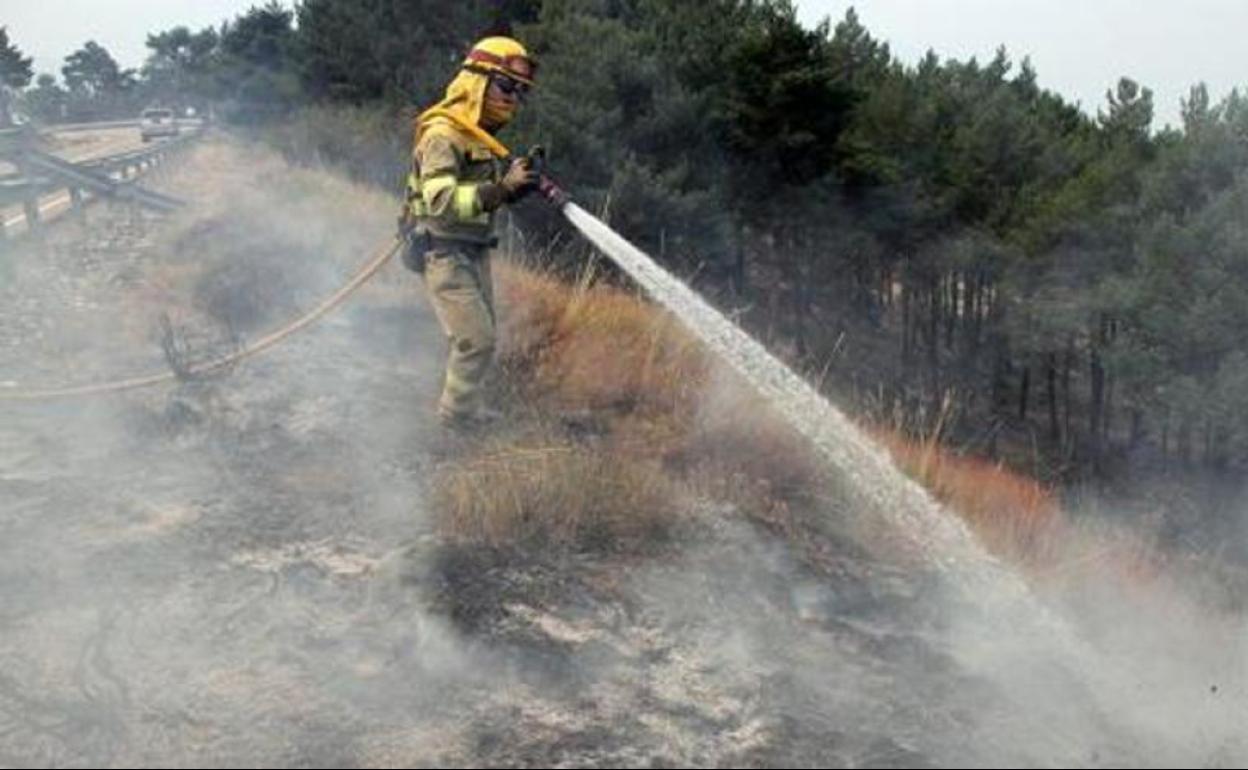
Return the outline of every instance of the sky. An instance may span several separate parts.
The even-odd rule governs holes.
[[[1126,74],[1154,91],[1158,127],[1179,122],[1180,101],[1195,82],[1206,82],[1215,101],[1237,86],[1248,86],[1248,0],[910,0],[796,0],[800,18],[811,26],[827,15],[838,21],[852,3],[872,35],[887,42],[901,60],[911,64],[931,49],[942,57],[990,59],[999,45],[1004,45],[1017,63],[1029,54],[1043,87],[1054,90],[1092,114],[1105,105],[1105,91]],[[7,26],[11,40],[35,60],[36,71],[58,74],[63,58],[91,38],[104,45],[124,67],[138,67],[146,57],[145,34],[183,24],[196,29],[230,18],[261,0],[49,0],[0,0],[0,24]]]
[[[863,25],[878,39],[887,40],[894,55],[907,64],[916,62],[931,48],[942,58],[991,60],[998,46],[1003,44],[1016,64],[1029,55],[1042,87],[1056,92],[1093,115],[1106,104],[1105,92],[1125,75],[1154,91],[1155,127],[1180,124],[1180,101],[1195,83],[1205,82],[1215,103],[1234,87],[1248,87],[1248,0],[855,0],[797,0],[799,17],[809,26],[828,16],[836,23],[853,4]]]
[[[0,0],[0,24],[8,28],[9,38],[28,56],[33,56],[35,73],[49,72],[59,77],[64,58],[89,40],[94,40],[106,48],[123,68],[140,66],[148,53],[145,44],[147,34],[183,25],[195,30],[230,19],[255,5],[264,5],[267,0],[91,0]]]

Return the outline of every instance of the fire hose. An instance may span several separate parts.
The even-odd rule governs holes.
[[[405,243],[401,235],[387,241],[344,285],[305,314],[231,353],[207,361],[189,365],[180,371],[169,371],[104,382],[72,386],[11,390],[0,389],[0,401],[41,401],[122,392],[175,381],[188,377],[207,374],[227,368],[268,349],[314,323],[337,307],[378,272],[384,265]],[[544,171],[544,150],[535,147],[524,159],[538,170],[539,180],[537,190],[547,201],[562,211],[568,202],[566,194]],[[473,133],[488,137],[491,149],[502,158],[513,157],[509,150],[475,126]]]
[[[401,242],[395,237],[382,247],[353,275],[349,281],[305,314],[245,346],[226,355],[207,361],[187,366],[182,373],[171,371],[100,383],[72,386],[25,390],[0,390],[0,401],[39,401],[120,392],[174,381],[182,377],[207,374],[233,365],[272,347],[288,337],[312,324],[338,306],[373,276],[397,251]]]

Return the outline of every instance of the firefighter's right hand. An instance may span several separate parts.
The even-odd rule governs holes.
[[[529,158],[516,158],[512,162],[499,184],[503,188],[508,204],[518,200],[537,188],[539,181],[539,175]]]

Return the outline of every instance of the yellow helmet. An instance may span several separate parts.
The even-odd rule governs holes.
[[[530,87],[534,85],[535,74],[537,66],[523,45],[512,38],[498,36],[484,38],[475,44],[463,62],[464,69],[486,75],[500,74]]]
[[[459,72],[448,86],[444,97],[439,103],[421,113],[416,122],[416,136],[417,142],[427,129],[439,121],[457,126],[483,144],[497,157],[504,158],[509,156],[509,151],[490,134],[481,130],[482,119],[486,112],[486,91],[491,75],[497,74],[517,81],[527,88],[533,85],[536,65],[519,42],[507,37],[488,37],[478,42],[467,55]],[[500,127],[511,119],[510,113],[493,115],[493,121]]]

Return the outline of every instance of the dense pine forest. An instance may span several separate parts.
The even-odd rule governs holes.
[[[40,124],[128,117],[151,103],[191,109],[276,144],[299,162],[331,164],[396,191],[405,168],[412,113],[435,99],[472,40],[489,31],[508,31],[526,42],[539,60],[538,88],[507,139],[513,147],[546,146],[551,167],[578,200],[682,275],[813,378],[870,417],[925,435],[937,430],[952,447],[992,457],[1071,488],[1169,477],[1232,488],[1248,457],[1248,93],[1214,94],[1194,83],[1182,106],[1182,127],[1157,130],[1151,90],[1128,76],[1108,85],[1103,104],[1078,106],[1042,86],[1044,74],[1002,49],[990,60],[953,61],[933,51],[917,63],[903,62],[848,9],[840,20],[803,27],[790,3],[769,0],[464,0],[304,0],[292,9],[270,3],[213,28],[154,31],[141,70],[124,70],[94,41],[69,54],[59,75],[33,73],[18,40],[0,39],[5,112]],[[513,223],[531,252],[568,269],[578,269],[586,251],[538,203],[525,204]]]

